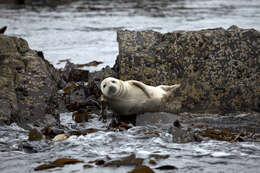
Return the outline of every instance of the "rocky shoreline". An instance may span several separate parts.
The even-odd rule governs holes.
[[[243,29],[233,26],[226,30],[221,28],[196,31],[179,31],[163,34],[152,31],[130,31],[124,30],[118,31],[119,54],[113,68],[108,67],[96,72],[90,72],[78,68],[69,61],[63,70],[56,70],[44,57],[43,52],[36,51],[30,49],[27,42],[23,39],[0,34],[0,124],[9,124],[14,122],[26,129],[38,129],[44,135],[52,134],[51,138],[66,131],[59,123],[60,119],[59,114],[63,112],[73,112],[73,119],[78,123],[88,121],[93,115],[110,114],[102,109],[103,104],[100,99],[101,93],[99,87],[100,82],[106,77],[111,76],[124,80],[131,79],[139,80],[151,85],[181,83],[181,88],[176,90],[165,107],[165,112],[170,112],[166,117],[163,113],[138,115],[132,119],[130,123],[140,125],[148,125],[144,122],[154,123],[159,122],[174,122],[177,118],[185,127],[181,138],[187,137],[187,132],[202,137],[211,137],[215,139],[231,141],[240,138],[244,140],[258,140],[260,131],[260,55],[259,51],[260,39],[260,32],[253,29]],[[130,128],[128,120],[122,120],[118,122],[111,122],[111,129],[115,128],[121,130]],[[70,132],[70,134],[86,134],[90,132]],[[176,109],[175,103],[181,104],[180,108]],[[223,136],[222,130],[229,130]],[[63,130],[52,131],[51,128]],[[215,131],[207,131],[210,129]],[[190,139],[193,141],[198,139]]]

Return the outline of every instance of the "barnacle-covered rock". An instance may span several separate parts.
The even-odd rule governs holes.
[[[41,126],[48,124],[57,124],[59,120],[58,101],[56,93],[59,88],[63,87],[63,81],[53,66],[46,60],[45,60],[42,52],[38,52],[30,49],[27,42],[20,38],[0,34],[0,121],[7,123],[15,122],[23,127],[28,128],[32,125]]]
[[[117,34],[117,38],[119,45],[119,53],[114,68],[118,73],[120,79],[123,80],[135,79],[154,86],[162,84],[167,85],[180,83],[181,87],[172,94],[170,101],[180,102],[182,104],[180,109],[176,110],[176,106],[173,103],[172,112],[180,111],[201,112],[208,112],[212,113],[221,112],[246,111],[260,111],[260,36],[260,32],[253,29],[243,29],[233,26],[227,29],[219,28],[196,31],[174,31],[170,33],[163,34],[152,31],[136,31],[120,30]],[[171,105],[167,110],[171,112]]]

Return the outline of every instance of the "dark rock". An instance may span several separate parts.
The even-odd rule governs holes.
[[[67,61],[67,62],[64,69],[61,74],[63,78],[66,82],[77,82],[82,81],[86,82],[88,81],[88,77],[89,71],[87,70],[78,69],[78,67],[74,64],[69,61]]]
[[[76,64],[77,69],[78,68],[87,67],[93,66],[96,67],[104,62],[98,61],[91,61],[91,62],[84,64]]]
[[[154,165],[158,164],[156,162],[156,161],[151,159],[150,161],[149,159],[149,164]]]
[[[208,129],[201,131],[199,134],[204,137],[208,137],[215,140],[229,141],[230,142],[234,140],[235,139],[235,135],[226,130],[217,130],[211,129]]]
[[[82,168],[86,168],[84,169],[88,168],[92,168],[94,166],[92,165],[86,164],[82,166],[84,167]]]
[[[88,85],[85,87],[85,94],[89,97],[91,97],[95,99],[95,100],[99,100],[101,96],[101,89],[100,91],[98,82],[94,81],[89,81]]]
[[[195,141],[199,141],[202,139],[212,139],[226,141],[231,142],[256,141],[255,135],[260,134],[260,126],[259,128],[260,121],[260,114],[258,113],[231,114],[219,115],[206,115],[185,113],[181,113],[179,117],[184,124],[184,126],[188,126],[190,128],[181,129],[188,132],[184,133],[184,134],[188,133],[195,137]]]
[[[105,163],[105,161],[101,159],[97,159],[97,160],[90,161],[87,163],[95,163],[97,165],[104,165]]]
[[[100,71],[92,72],[89,74],[89,83],[90,83],[94,82],[98,87],[99,88],[100,86],[100,82],[101,84],[102,80],[108,77],[116,77],[117,79],[118,75],[114,70],[115,69],[108,67],[110,66],[106,66],[106,67],[101,69]]]
[[[226,30],[221,28],[196,31],[176,31],[164,34],[152,31],[132,31],[122,30],[117,32],[117,38],[119,45],[119,53],[114,68],[121,80],[135,79],[150,85],[158,85],[163,84],[167,85],[180,83],[181,87],[174,91],[169,101],[173,101],[181,103],[181,108],[176,109],[176,105],[165,105],[166,112],[186,111],[193,112],[209,112],[213,113],[220,112],[247,111],[260,111],[260,68],[260,55],[259,51],[260,39],[260,33],[253,29],[243,29],[233,26]]]
[[[75,130],[69,132],[69,133],[71,136],[74,135],[76,136],[85,135],[98,132],[99,130],[100,132],[100,129],[90,128],[83,130],[80,131],[78,130],[79,131]]]
[[[47,139],[52,139],[57,135],[64,133],[64,130],[56,128],[57,127],[52,127],[48,125],[49,126],[45,126],[42,130],[41,128],[42,135],[43,133]]]
[[[176,123],[176,121],[175,121],[173,126],[169,129],[169,131],[172,135],[172,142],[177,143],[185,143],[189,142],[200,141],[198,137],[189,129],[187,129],[183,128],[180,124]],[[177,124],[177,128],[176,126]]]
[[[138,166],[142,165],[144,159],[142,158],[136,158],[136,155],[135,154],[131,154],[131,155],[115,160],[112,160],[105,163],[104,166],[118,166],[116,167],[123,166]]]
[[[0,35],[0,121],[3,121],[8,124],[12,122],[15,122],[22,127],[29,128],[34,125],[39,126],[43,126],[47,124],[55,125],[59,124],[59,113],[57,93],[58,89],[64,86],[64,82],[60,77],[56,70],[43,56],[39,56],[37,52],[30,49],[26,41],[20,38],[3,35]]]
[[[63,89],[64,93],[65,102],[66,106],[69,111],[76,111],[80,109],[87,109],[89,113],[90,112],[96,112],[99,110],[101,110],[101,104],[99,103],[100,95],[101,97],[101,92],[98,88],[94,83],[89,83],[86,87],[84,84],[80,83],[69,83],[66,88]]]
[[[138,167],[127,173],[154,173],[154,171],[150,168],[147,166],[142,166]]]
[[[67,109],[72,112],[72,111],[76,111],[80,109],[84,109],[89,112],[93,112],[92,111],[96,112],[96,110],[100,110],[101,108],[101,107],[97,101],[93,99],[89,99],[83,102],[76,102],[68,104],[67,105]]]
[[[161,166],[154,169],[165,170],[171,170],[176,169],[178,168],[172,165],[165,165]]]
[[[37,171],[49,169],[57,167],[62,167],[66,164],[71,164],[82,163],[82,161],[76,159],[68,158],[60,158],[50,163],[44,164],[41,165],[35,168],[34,170]]]
[[[3,26],[5,27],[1,27],[0,30],[0,34],[4,34],[5,30],[6,32],[7,26]]]
[[[75,122],[79,123],[83,122],[87,122],[90,118],[90,117],[89,113],[85,111],[82,109],[81,109],[78,111],[73,113],[72,117]]]
[[[28,140],[31,141],[42,140],[44,136],[43,135],[40,131],[35,128],[31,130],[30,131],[28,136]]]
[[[149,158],[162,159],[166,159],[170,157],[170,155],[166,154],[151,154],[150,153]]]

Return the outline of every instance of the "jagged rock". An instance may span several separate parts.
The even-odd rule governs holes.
[[[38,52],[30,49],[27,42],[20,38],[0,34],[0,120],[8,124],[14,122],[25,128],[30,128],[34,125],[39,126],[43,126],[47,124],[51,124],[55,125],[59,123],[59,116],[57,91],[64,86],[64,82],[60,77],[55,68],[46,60],[45,60],[42,52]]]
[[[45,137],[43,135],[38,129],[34,128],[31,130],[30,131],[28,135],[28,140],[31,141],[41,140]]]
[[[211,29],[196,31],[176,31],[164,34],[152,31],[132,31],[122,30],[117,32],[117,38],[119,45],[119,53],[114,68],[121,80],[135,79],[150,85],[156,85],[163,84],[167,85],[181,83],[181,87],[172,94],[170,101],[175,101],[182,104],[180,108],[176,109],[175,105],[166,106],[166,110],[170,112],[182,111],[197,112],[209,112],[214,113],[219,112],[248,111],[260,111],[260,54],[259,50],[260,40],[260,32],[253,29],[243,29],[233,26],[226,30],[222,28]]]
[[[88,82],[91,83],[95,83],[99,88],[101,81],[102,83],[102,80],[108,77],[116,77],[117,79],[118,75],[114,70],[115,69],[108,67],[110,66],[105,66],[107,67],[103,68],[99,71],[92,72],[89,74],[89,78]]]
[[[3,26],[5,27],[1,27],[0,30],[0,34],[4,34],[5,30],[6,32],[7,26]]]
[[[77,82],[82,81],[86,82],[88,81],[88,77],[89,71],[87,70],[78,69],[76,65],[68,61],[67,62],[65,66],[64,71],[62,71],[62,74],[61,74],[63,78],[66,82]]]
[[[169,129],[169,133],[173,134],[172,135],[172,142],[177,143],[182,143],[193,142],[197,141],[198,142],[202,140],[197,136],[189,129],[178,128],[178,127],[173,126]]]
[[[136,158],[136,155],[133,153],[128,156],[124,157],[123,157],[119,159],[109,161],[104,164],[104,166],[118,166],[116,167],[123,166],[130,166],[135,165],[133,166],[138,166],[142,165],[142,164],[144,160],[143,158]]]
[[[71,158],[60,158],[50,163],[43,164],[36,167],[34,170],[37,171],[48,169],[59,167],[62,167],[67,164],[71,164],[82,163],[83,161]]]

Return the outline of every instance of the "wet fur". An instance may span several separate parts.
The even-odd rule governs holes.
[[[169,86],[165,85],[161,85],[156,87],[150,86],[138,81],[132,80],[127,81],[123,81],[110,77],[103,80],[101,84],[101,90],[107,103],[112,110],[121,115],[129,115],[138,114],[146,112],[159,112],[163,101],[167,99],[164,99],[169,96],[172,92],[181,85],[173,85]],[[112,94],[108,92],[110,86],[116,87],[117,91]]]

